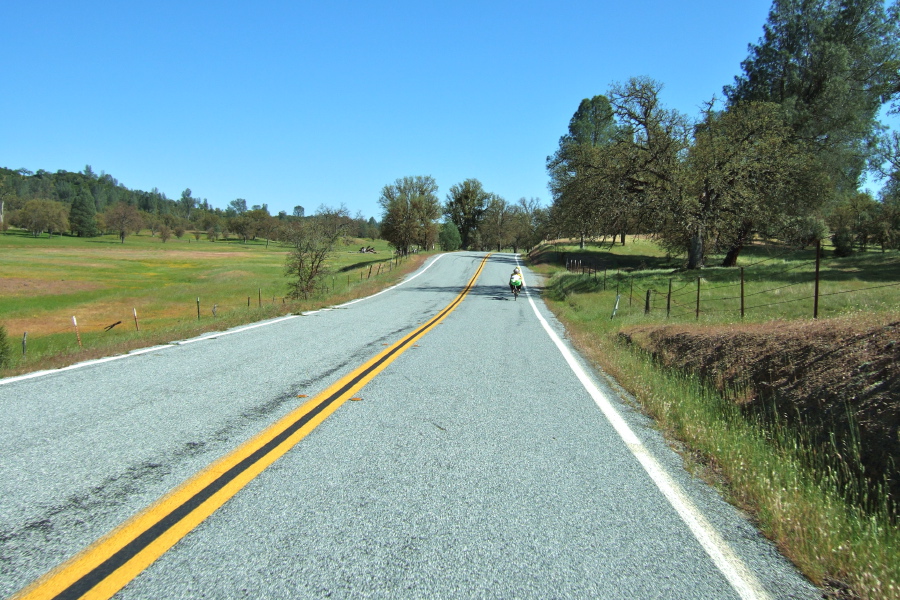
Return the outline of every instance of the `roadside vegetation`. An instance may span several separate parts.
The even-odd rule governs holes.
[[[337,243],[324,265],[317,265],[316,288],[310,287],[306,298],[291,298],[291,279],[285,277],[286,261],[291,245],[239,239],[211,241],[190,236],[163,241],[145,229],[122,244],[118,233],[87,238],[41,234],[37,237],[27,230],[11,229],[0,235],[0,325],[6,332],[5,350],[0,349],[0,377],[68,364],[185,338],[267,318],[306,311],[364,296],[394,283],[422,262],[426,254],[397,257],[385,241],[349,237]]]
[[[540,240],[571,239],[571,244],[542,245],[530,253],[531,265],[549,276],[546,298],[584,352],[624,386],[682,449],[689,463],[721,486],[725,494],[757,518],[760,528],[815,582],[839,598],[900,599],[900,366],[900,134],[878,120],[900,110],[900,0],[815,0],[805,3],[773,2],[759,41],[750,44],[739,73],[694,116],[664,106],[664,83],[640,75],[609,84],[604,92],[581,100],[547,165],[552,203],[539,217]]]
[[[532,268],[548,277],[545,297],[580,349],[630,393],[643,411],[652,416],[686,461],[687,467],[719,487],[725,497],[752,515],[760,528],[811,580],[841,598],[900,598],[900,516],[898,512],[896,450],[900,378],[896,360],[900,321],[897,300],[900,289],[900,252],[869,251],[836,258],[834,246],[825,246],[820,268],[819,320],[813,320],[815,249],[796,249],[774,242],[749,244],[736,263],[745,270],[745,317],[740,317],[740,268],[684,269],[685,256],[673,257],[653,242],[638,237],[625,245],[565,243],[543,245],[529,253]],[[883,471],[865,468],[884,445],[894,452]],[[824,328],[836,329],[839,343],[832,337],[817,344]],[[670,280],[678,302],[666,313]],[[843,399],[828,397],[829,386],[846,395]],[[700,315],[696,313],[698,276],[700,283]],[[746,346],[729,345],[735,338],[749,340]],[[789,380],[772,376],[781,367]],[[869,374],[867,364],[880,365]]]

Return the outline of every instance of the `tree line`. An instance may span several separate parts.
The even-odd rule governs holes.
[[[476,250],[500,250],[508,248],[516,252],[520,249],[534,247],[542,237],[542,225],[546,220],[547,212],[536,198],[522,198],[513,204],[496,194],[486,191],[477,179],[468,179],[451,187],[443,204],[438,197],[438,186],[432,176],[413,176],[400,178],[382,188],[379,203],[382,209],[381,228],[382,237],[394,246],[400,254],[405,254],[413,249],[431,249],[439,244],[444,251],[452,251],[460,248]]]
[[[91,237],[106,233],[117,233],[123,242],[127,235],[146,229],[166,242],[171,236],[181,237],[191,230],[196,237],[204,236],[210,240],[235,238],[245,241],[258,239],[286,241],[290,237],[289,224],[306,218],[304,206],[296,206],[291,214],[281,210],[276,216],[271,215],[266,204],[248,206],[246,199],[238,198],[231,201],[225,209],[213,207],[205,198],[196,198],[188,187],[178,199],[170,199],[156,188],[149,192],[128,189],[109,174],[96,174],[88,164],[83,172],[75,173],[62,170],[56,172],[0,169],[0,231],[12,226],[26,229],[36,236],[48,231],[49,235],[66,233],[82,237]],[[348,235],[373,239],[379,236],[379,226],[375,220],[358,214],[352,218],[346,215]]]
[[[723,88],[724,100],[711,99],[695,119],[664,106],[661,96],[663,84],[643,76],[612,84],[605,94],[582,100],[556,150],[547,160],[552,198],[547,227],[551,236],[625,243],[627,234],[649,234],[674,255],[686,255],[687,268],[700,268],[711,253],[724,255],[723,266],[734,266],[743,247],[757,235],[803,246],[830,235],[839,253],[876,244],[884,248],[900,248],[900,136],[890,132],[877,120],[882,107],[893,105],[893,112],[900,112],[900,0],[887,5],[881,0],[774,0],[761,40],[749,46],[749,54],[733,84]],[[859,189],[866,173],[888,179],[878,199]]]

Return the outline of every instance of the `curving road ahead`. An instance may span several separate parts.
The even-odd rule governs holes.
[[[9,597],[76,555],[84,558],[29,590],[37,597],[192,598],[685,598],[816,598],[821,597],[740,514],[703,483],[691,478],[646,419],[630,409],[567,346],[562,328],[531,289],[514,302],[505,285],[517,257],[504,254],[453,253],[436,257],[401,285],[373,297],[324,311],[281,319],[48,373],[0,381],[0,596]],[[368,360],[385,351],[392,354],[360,391],[350,389],[308,424],[299,436],[284,443],[268,468],[250,466],[219,487],[232,491],[195,528],[180,521],[167,530],[142,528],[176,505],[193,507],[201,502],[186,480],[219,477],[221,462],[238,448],[237,462],[266,441],[258,433],[290,423],[359,373]],[[131,519],[107,544],[135,549],[134,559],[115,559],[112,551],[96,560],[108,570],[91,570],[81,552]],[[143,513],[174,489],[189,500],[166,501]]]

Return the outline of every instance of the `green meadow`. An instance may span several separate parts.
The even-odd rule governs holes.
[[[619,296],[618,319],[677,322],[697,321],[704,323],[766,322],[776,319],[795,319],[814,318],[816,256],[815,247],[799,250],[777,244],[759,243],[746,248],[739,259],[737,268],[718,267],[722,257],[711,257],[700,273],[682,270],[682,258],[668,256],[650,240],[630,237],[626,246],[591,244],[580,250],[577,245],[561,243],[543,246],[530,255],[536,270],[553,273],[568,262],[571,270],[553,286],[553,298],[568,305],[574,318],[591,320],[604,316],[609,321]],[[864,312],[875,313],[897,310],[900,297],[900,252],[872,249],[841,258],[835,257],[832,246],[823,245],[820,259],[818,317],[824,318]],[[741,267],[743,271],[743,317],[741,313]]]
[[[15,363],[3,375],[45,368],[189,336],[270,317],[314,308],[365,294],[397,278],[413,266],[414,260],[397,265],[387,242],[353,239],[338,248],[329,262],[329,293],[306,301],[287,300],[287,282],[283,271],[288,248],[276,242],[228,240],[209,241],[186,236],[164,242],[146,232],[128,237],[122,244],[116,235],[88,238],[43,235],[37,238],[13,228],[0,236],[0,322],[14,348]],[[377,253],[358,253],[360,246],[373,246]],[[24,356],[20,347],[24,335],[26,342]]]

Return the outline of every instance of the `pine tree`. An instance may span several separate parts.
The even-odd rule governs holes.
[[[96,209],[94,200],[89,190],[81,188],[78,192],[73,201],[69,216],[70,227],[72,232],[76,233],[80,237],[93,237],[99,234],[96,218]]]
[[[735,84],[724,89],[730,107],[749,100],[778,103],[798,137],[814,146],[824,167],[829,170],[836,192],[854,193],[874,147],[873,142],[878,131],[877,115],[882,105],[900,96],[900,76],[896,67],[900,62],[900,0],[894,0],[887,9],[883,0],[774,0],[761,40],[750,47],[749,57],[742,63],[743,74],[735,78]]]

